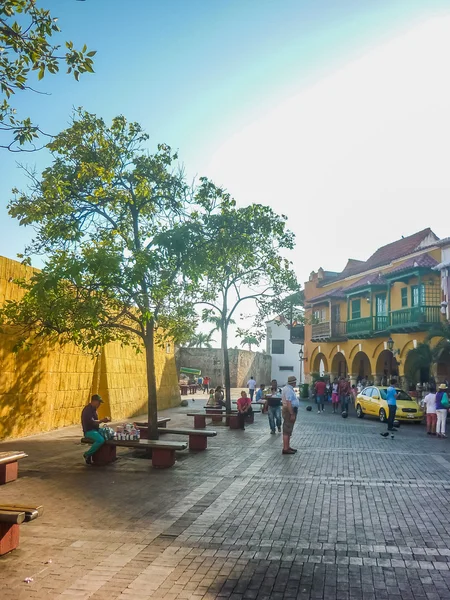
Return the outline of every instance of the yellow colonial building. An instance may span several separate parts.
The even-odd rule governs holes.
[[[434,269],[441,260],[441,248],[437,237],[429,228],[380,248],[366,261],[350,259],[341,273],[325,271],[321,268],[310,275],[309,281],[305,283],[306,324],[305,329],[305,374],[308,382],[312,373],[325,373],[331,377],[350,376],[353,383],[363,378],[378,384],[392,375],[399,377],[402,385],[411,387],[413,381],[406,381],[408,372],[408,352],[426,338],[430,328],[441,320],[441,303],[442,299],[440,273]]]

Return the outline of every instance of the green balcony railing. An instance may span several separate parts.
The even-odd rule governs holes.
[[[389,318],[386,314],[386,316],[365,317],[357,319],[353,319],[347,322],[347,333],[349,337],[354,336],[359,337],[369,335],[373,333],[388,330]]]
[[[440,323],[440,306],[419,306],[406,309],[392,311],[390,315],[390,327],[399,329],[410,328],[412,327],[418,329],[423,326],[427,326],[436,323]]]
[[[347,323],[347,333],[349,336],[353,335],[357,335],[370,334],[373,330],[373,317],[366,317],[364,318],[360,318],[349,320]]]
[[[383,316],[379,315],[378,315],[374,317],[374,330],[378,332],[379,331],[384,331],[388,329],[389,323],[389,319],[388,315]]]

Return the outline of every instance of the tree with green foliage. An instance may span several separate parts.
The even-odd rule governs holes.
[[[15,107],[10,103],[16,92],[37,91],[34,86],[48,73],[52,75],[57,74],[63,64],[67,67],[67,73],[71,73],[78,82],[80,74],[93,72],[93,57],[96,51],[89,51],[85,44],[81,50],[76,49],[71,41],[65,42],[66,51],[61,51],[61,45],[53,44],[53,37],[59,33],[58,19],[51,14],[49,10],[36,7],[36,0],[1,0],[0,5],[0,133],[0,147],[13,151],[23,151],[25,144],[32,143],[44,132],[28,118],[17,117]]]
[[[35,238],[25,253],[27,261],[32,254],[46,255],[45,266],[28,281],[21,281],[25,294],[21,302],[7,302],[1,313],[2,323],[19,326],[21,343],[28,344],[41,335],[55,339],[60,343],[73,342],[88,352],[97,353],[106,343],[117,340],[145,352],[147,368],[149,434],[151,439],[157,439],[157,392],[154,359],[155,345],[172,339],[177,344],[190,338],[198,320],[192,304],[197,300],[200,279],[206,264],[202,224],[210,213],[221,208],[221,190],[204,180],[195,188],[186,184],[184,175],[174,168],[178,156],[166,145],[160,145],[153,155],[144,150],[148,137],[137,123],[128,123],[124,117],[114,118],[110,126],[94,115],[79,110],[72,124],[48,145],[54,157],[52,164],[38,177],[31,174],[30,189],[24,193],[14,190],[15,196],[9,205],[9,214],[37,231]]]
[[[202,317],[204,321],[214,317],[219,325],[221,334],[221,343],[227,408],[231,409],[230,380],[230,370],[228,352],[228,332],[229,326],[238,309],[242,308],[245,304],[252,306],[255,330],[261,330],[264,326],[264,322],[270,315],[278,314],[285,304],[285,297],[298,291],[299,286],[290,261],[282,255],[294,247],[294,234],[286,228],[286,217],[276,214],[270,207],[254,204],[239,209],[229,196],[219,210],[208,216],[208,223],[203,227],[208,234],[205,238],[207,265],[207,276],[201,279],[202,302],[204,306]]]
[[[429,373],[433,366],[441,360],[444,354],[450,355],[450,323],[444,322],[435,324],[429,332],[424,342],[418,344],[416,348],[412,348],[407,354],[405,364],[405,374],[411,384],[415,384],[420,382],[420,373]]]
[[[200,332],[196,332],[189,340],[186,346],[190,348],[207,348],[211,349],[213,340],[212,341],[212,337],[213,331],[207,334]]]

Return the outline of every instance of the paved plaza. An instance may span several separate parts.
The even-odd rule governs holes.
[[[30,457],[20,462],[19,480],[0,488],[0,501],[44,504],[44,517],[21,526],[20,549],[0,559],[0,599],[7,600],[58,598],[67,600],[214,599],[293,599],[434,600],[450,598],[450,441],[427,437],[422,426],[404,425],[393,441],[378,435],[386,427],[373,420],[342,419],[338,414],[307,412],[302,404],[292,442],[299,452],[291,456],[282,456],[280,435],[270,435],[266,416],[258,414],[246,431],[231,431],[219,425],[205,452],[183,452],[172,470],[154,470],[147,459],[136,458],[131,451],[120,449],[118,462],[105,468],[86,467],[83,462],[79,428],[71,427],[53,433],[1,444],[0,450],[25,450]],[[198,400],[187,408],[173,409],[160,414],[172,418],[170,425],[192,427],[192,420],[183,413],[204,403]],[[25,577],[33,577],[33,583],[24,583]]]

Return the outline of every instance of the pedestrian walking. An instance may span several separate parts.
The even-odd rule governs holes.
[[[341,413],[348,412],[348,405],[350,393],[350,382],[345,378],[341,375],[339,382],[339,399],[341,407]]]
[[[446,438],[446,422],[449,405],[448,390],[447,384],[443,383],[439,385],[439,389],[436,395],[436,405],[437,423],[436,427],[437,437],[442,438]]]
[[[316,382],[314,386],[316,397],[316,401],[318,408],[318,415],[325,410],[324,406],[325,400],[326,388],[326,384],[323,379],[324,378],[319,378]]]
[[[332,384],[332,403],[333,413],[337,412],[337,408],[339,403],[339,383],[337,378],[334,378],[334,380]]]
[[[210,392],[209,391],[210,380],[209,376],[205,376],[203,379],[203,391],[206,393]]]
[[[268,413],[269,423],[271,434],[276,434],[276,427],[279,433],[281,431],[281,395],[278,391],[278,387],[277,380],[273,379],[271,385],[270,394],[266,394],[266,409]]]
[[[247,383],[247,386],[249,390],[249,393],[251,401],[253,401],[253,397],[255,392],[256,386],[256,381],[252,375]]]
[[[379,434],[386,438],[391,434],[391,438],[394,439],[394,431],[397,431],[394,427],[395,416],[397,407],[397,399],[399,395],[395,387],[396,385],[396,380],[391,378],[390,385],[386,391],[386,398],[388,406],[389,411],[387,423],[387,432]]]
[[[437,415],[436,410],[436,389],[434,384],[430,385],[429,393],[425,397],[423,401],[423,406],[426,407],[426,415],[427,435],[431,435],[436,436]]]
[[[283,429],[283,447],[282,454],[295,454],[298,450],[291,448],[290,441],[297,415],[299,405],[299,401],[295,393],[294,388],[297,380],[295,376],[289,376],[288,379],[287,385],[283,388],[281,397],[282,403]]]
[[[251,400],[248,396],[246,391],[241,391],[241,397],[237,401],[238,418],[240,429],[245,430],[245,420],[247,416],[252,414]]]

